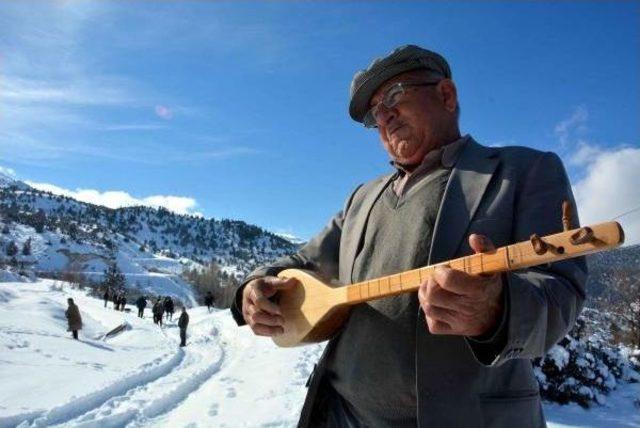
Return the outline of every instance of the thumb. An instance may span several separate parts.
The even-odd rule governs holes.
[[[479,234],[471,234],[469,237],[469,245],[474,252],[475,253],[487,252],[490,251],[495,250],[495,246],[489,238],[483,235]]]
[[[263,283],[264,284],[263,291],[264,295],[268,298],[273,296],[280,290],[288,290],[293,288],[298,285],[298,281],[294,278],[265,277]]]

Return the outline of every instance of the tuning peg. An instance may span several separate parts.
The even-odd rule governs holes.
[[[549,251],[553,253],[560,254],[564,254],[565,250],[563,246],[557,247],[550,243],[546,242],[536,234],[532,234],[530,237],[530,241],[534,250],[537,255],[542,255]]]
[[[571,228],[571,222],[572,218],[571,205],[569,201],[565,200],[562,205],[562,216],[563,230],[568,232]]]
[[[590,242],[594,241],[595,239],[593,231],[590,227],[583,227],[570,236],[570,240],[571,244],[576,245],[584,244]]]
[[[541,239],[537,234],[532,234],[530,237],[530,241],[534,250],[535,254],[541,255],[545,254],[548,250],[548,244]]]

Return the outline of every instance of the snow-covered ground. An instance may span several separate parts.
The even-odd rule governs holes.
[[[148,308],[145,319],[138,319],[134,307],[130,313],[115,312],[110,306],[105,310],[102,300],[96,300],[66,286],[61,289],[51,280],[42,280],[35,283],[0,282],[0,426],[159,427],[218,427],[295,426],[305,392],[304,383],[324,346],[318,345],[289,349],[278,348],[268,339],[253,336],[248,328],[237,328],[228,311],[207,312],[202,306],[190,310],[188,347],[179,348],[177,317],[162,328],[152,324]],[[640,383],[623,386],[608,397],[605,405],[587,411],[577,406],[544,405],[550,427],[600,426],[621,427],[640,426],[640,410],[633,405],[633,398],[640,396]],[[67,331],[64,315],[67,297],[73,297],[82,312],[84,325],[79,341],[73,341]],[[101,339],[105,333],[125,321],[130,327],[116,337]]]

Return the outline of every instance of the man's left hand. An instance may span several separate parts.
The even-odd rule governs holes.
[[[445,267],[437,267],[433,276],[420,285],[418,295],[420,304],[425,314],[428,328],[432,334],[439,334],[472,336],[484,336],[494,332],[501,318],[503,309],[503,302],[502,297],[503,287],[501,276],[497,274],[489,276],[481,275],[470,275],[463,272]],[[485,252],[495,249],[494,245],[486,236],[472,233],[469,237],[469,245],[475,253]]]

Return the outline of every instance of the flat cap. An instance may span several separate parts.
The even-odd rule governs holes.
[[[352,80],[350,90],[350,97],[349,114],[356,122],[362,122],[369,108],[369,102],[374,93],[382,83],[399,74],[418,69],[425,69],[433,73],[434,79],[451,78],[451,70],[446,60],[438,53],[413,45],[405,45],[395,49],[386,56],[377,58],[365,69],[356,72]]]

